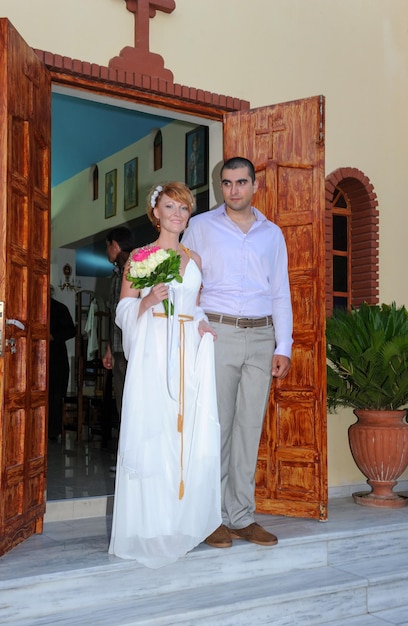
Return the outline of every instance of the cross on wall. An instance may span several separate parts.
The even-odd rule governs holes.
[[[175,0],[125,0],[127,9],[127,10],[135,14],[135,36],[134,40],[136,49],[138,48],[149,51],[149,19],[155,17],[157,9],[166,13],[171,13],[175,8]]]
[[[169,82],[173,83],[173,75],[171,71],[164,68],[164,60],[160,55],[150,52],[149,47],[149,22],[150,18],[154,18],[157,10],[167,13],[172,13],[176,7],[175,0],[125,0],[127,10],[134,14],[134,48],[127,46],[120,53],[118,57],[115,57],[109,61],[109,67],[139,74],[150,75],[151,77],[163,79]]]

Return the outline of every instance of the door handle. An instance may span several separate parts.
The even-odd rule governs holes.
[[[14,354],[17,352],[17,348],[16,341],[14,337],[9,338],[11,339],[6,339],[6,347],[7,345],[10,349],[10,354]],[[6,325],[13,325],[17,327],[17,328],[21,330],[25,330],[25,327],[23,323],[16,319],[7,319],[6,317]]]
[[[10,340],[10,344],[7,340],[5,342],[5,325],[12,325],[16,326],[19,330],[25,330],[24,324],[20,321],[16,319],[8,319],[4,317],[4,301],[0,301],[0,357],[4,356],[4,349],[5,345],[10,345],[12,354],[16,352],[14,339]]]
[[[16,319],[6,319],[6,324],[9,325],[13,325],[20,329],[21,330],[25,330],[25,327],[23,323]]]

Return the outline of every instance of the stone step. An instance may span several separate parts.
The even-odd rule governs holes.
[[[0,623],[16,624],[94,624],[119,626],[128,624],[165,625],[183,624],[212,626],[230,624],[290,626],[316,625],[333,626],[375,626],[381,624],[408,624],[407,609],[404,604],[408,579],[408,527],[407,510],[374,510],[356,505],[351,498],[337,498],[329,502],[329,520],[324,522],[258,514],[256,520],[279,537],[279,546],[267,548],[235,540],[231,549],[217,550],[203,544],[171,566],[152,571],[132,561],[123,561],[107,554],[111,516],[45,522],[43,534],[33,536],[0,559]]]
[[[328,622],[325,626],[388,626],[393,625],[406,626],[408,625],[407,618],[407,613],[408,607],[406,606],[401,608],[393,609],[385,613],[381,613],[377,615],[367,614],[346,619],[342,619]]]
[[[404,552],[408,555],[408,514],[407,517],[407,522],[393,528],[381,526],[370,528],[363,528],[353,531],[346,536],[342,535],[335,536],[331,534],[327,537],[328,563],[331,565],[339,565],[343,563],[352,563],[355,561],[364,561],[364,559],[370,559],[373,555],[376,557],[387,556]]]
[[[387,527],[380,525],[374,528],[353,531],[331,532],[328,525],[307,521],[318,533],[310,533],[307,527],[298,529],[296,534],[284,536],[284,529],[277,529],[277,524],[272,525],[280,538],[278,546],[267,548],[242,541],[235,541],[232,549],[215,549],[203,544],[172,565],[154,570],[146,568],[134,561],[125,561],[107,554],[109,530],[106,526],[105,518],[101,518],[98,526],[95,520],[89,520],[88,524],[95,525],[95,536],[88,534],[82,537],[80,532],[73,532],[70,538],[65,537],[62,545],[58,538],[58,530],[46,543],[45,557],[42,536],[34,536],[0,560],[0,590],[11,588],[17,589],[29,581],[33,584],[46,581],[47,575],[64,578],[67,584],[68,575],[97,575],[113,571],[117,580],[131,572],[135,582],[143,593],[159,588],[165,593],[173,591],[175,583],[186,590],[214,583],[214,576],[219,583],[238,580],[252,574],[257,577],[327,566],[337,567],[353,572],[357,567],[356,562],[370,564],[371,559],[408,553],[408,522]],[[36,556],[36,543],[41,544]],[[265,529],[273,528],[264,522]],[[99,529],[105,525],[105,532]],[[86,558],[84,567],[84,553]]]
[[[390,513],[366,511],[354,504],[344,511],[344,520],[339,509],[331,522],[323,523],[260,515],[257,520],[280,537],[278,547],[267,548],[236,540],[231,549],[217,550],[203,544],[174,564],[157,570],[148,569],[133,561],[125,561],[107,555],[110,519],[105,518],[46,524],[44,535],[33,537],[0,560],[0,622],[16,626],[44,624],[88,624],[104,626],[156,625],[227,626],[270,624],[277,626],[374,626],[405,623],[379,618],[392,610],[403,611],[408,581],[408,524],[405,511]],[[351,520],[350,515],[359,517],[359,525]],[[364,622],[370,614],[378,620]]]
[[[333,567],[319,567],[305,571],[300,570],[278,575],[242,577],[238,580],[192,587],[187,590],[176,585],[172,591],[160,587],[144,589],[134,579],[131,567],[104,571],[71,572],[68,578],[55,576],[45,580],[40,578],[32,585],[22,586],[18,598],[10,586],[2,601],[0,620],[4,623],[20,626],[36,626],[40,624],[64,624],[75,625],[88,624],[103,626],[167,626],[179,624],[193,626],[241,626],[268,624],[279,626],[297,625],[308,626],[347,624],[347,620],[355,620],[382,610],[404,606],[408,574],[405,554],[372,558],[371,563],[357,562],[360,574]],[[349,621],[355,626],[361,622]]]

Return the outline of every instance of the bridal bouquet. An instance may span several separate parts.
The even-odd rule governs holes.
[[[183,280],[180,274],[180,267],[181,257],[177,252],[171,249],[165,250],[157,246],[146,246],[137,250],[130,258],[129,271],[126,277],[132,284],[132,288],[141,289],[145,287],[151,287],[157,284],[171,282],[173,279],[180,283]],[[163,302],[164,309],[167,316],[169,315],[169,303],[167,298]],[[171,302],[170,314],[173,314],[174,307]]]

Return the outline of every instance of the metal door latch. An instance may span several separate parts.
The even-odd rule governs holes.
[[[16,342],[15,338],[7,339],[4,343],[5,331],[5,325],[12,325],[16,326],[19,330],[25,330],[24,324],[18,320],[13,318],[11,319],[4,319],[4,301],[0,301],[0,357],[4,356],[4,345],[10,348],[10,353],[15,354],[17,349],[16,346]]]

